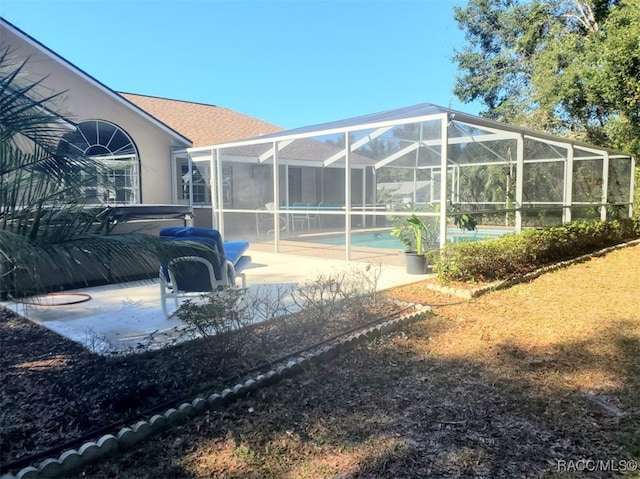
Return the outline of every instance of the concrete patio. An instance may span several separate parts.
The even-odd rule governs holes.
[[[61,296],[46,296],[29,303],[2,302],[1,305],[57,333],[80,343],[100,354],[144,348],[156,348],[173,341],[176,336],[175,328],[181,326],[181,320],[175,316],[169,319],[164,316],[161,307],[158,279],[72,290]],[[423,280],[428,276],[407,275],[404,266],[372,262],[344,261],[335,259],[304,257],[288,254],[277,254],[249,249],[253,264],[245,270],[249,295],[266,289],[276,294],[278,288],[291,287],[327,275],[344,271],[349,272],[363,270],[368,266],[382,269],[376,289],[382,290]],[[61,304],[75,301],[84,301],[73,304]]]

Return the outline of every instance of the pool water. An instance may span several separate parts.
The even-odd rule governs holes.
[[[358,246],[374,248],[393,249],[405,249],[405,245],[397,238],[391,235],[389,231],[381,231],[379,232],[358,232],[352,233],[351,240],[353,246]],[[453,229],[449,231],[448,242],[475,241],[495,238],[511,232],[506,230],[490,230],[462,231],[458,229]],[[306,241],[322,244],[344,246],[345,242],[345,235],[332,235],[330,236],[319,236],[312,238],[305,238]]]
[[[403,243],[397,238],[393,236],[388,232],[364,232],[352,233],[351,240],[352,246],[360,246],[376,248],[397,249],[403,249],[404,247]],[[317,243],[332,245],[345,245],[345,235],[338,235],[336,236],[322,236],[310,240]]]

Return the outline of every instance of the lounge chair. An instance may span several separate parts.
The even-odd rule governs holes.
[[[199,243],[190,247],[186,244],[180,248],[180,254],[166,259],[159,272],[162,309],[166,317],[171,317],[175,312],[170,314],[167,307],[167,301],[173,300],[176,310],[179,306],[179,300],[183,298],[196,297],[202,294],[219,289],[235,286],[237,278],[241,278],[242,288],[246,287],[246,278],[243,271],[251,262],[251,257],[244,255],[250,244],[245,241],[224,242],[218,230],[198,227],[171,227],[160,230],[160,236],[169,241]]]

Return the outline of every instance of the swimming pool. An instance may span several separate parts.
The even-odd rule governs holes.
[[[391,235],[389,231],[372,231],[368,232],[352,232],[351,241],[352,246],[356,246],[387,249],[405,249],[405,245],[397,238]],[[510,230],[479,229],[475,231],[463,231],[456,228],[448,229],[448,242],[475,241],[499,237],[511,232]],[[345,242],[345,234],[339,235],[327,235],[311,237],[305,237],[304,241],[322,244],[331,245],[344,246]]]

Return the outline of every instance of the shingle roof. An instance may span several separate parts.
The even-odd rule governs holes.
[[[281,131],[282,128],[252,117],[219,106],[127,93],[119,93],[125,98],[183,135],[192,140],[194,147],[206,146]]]

